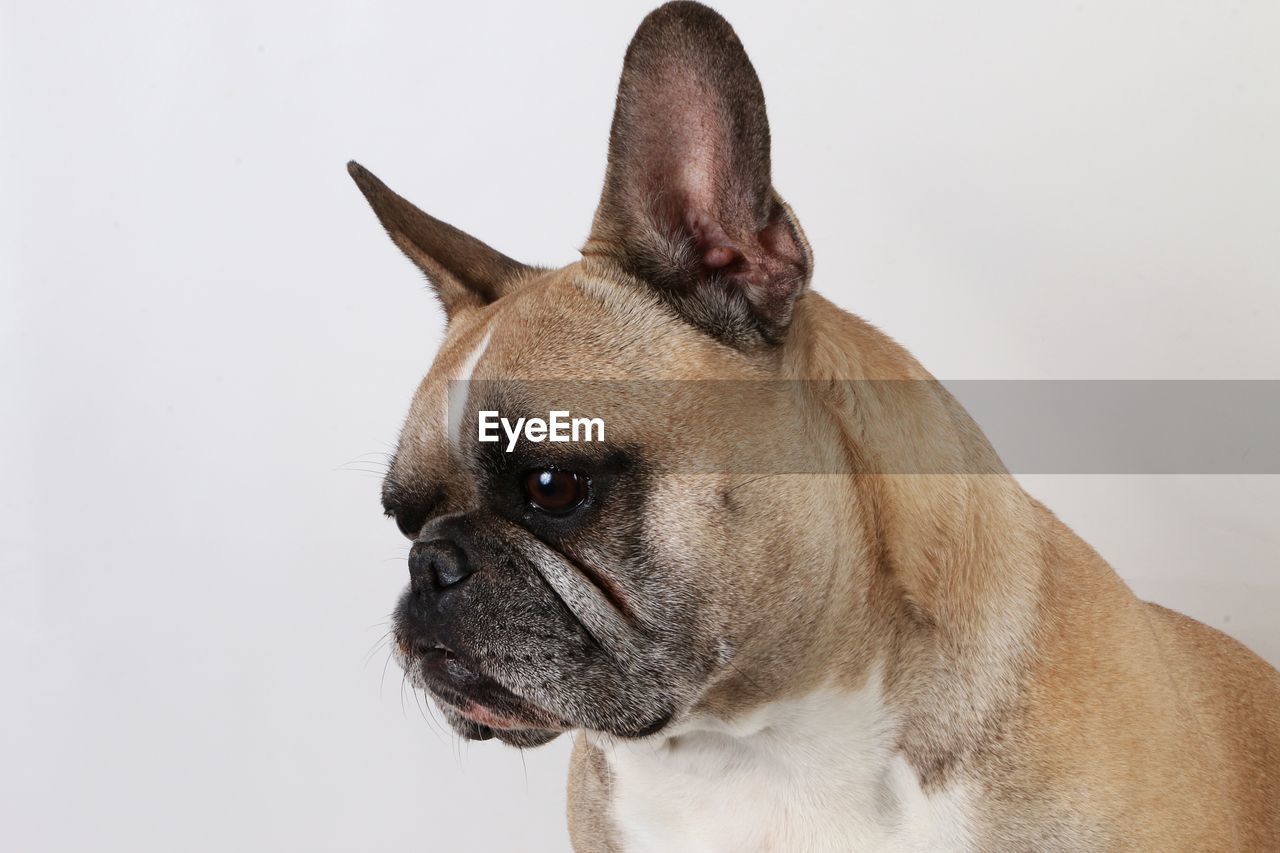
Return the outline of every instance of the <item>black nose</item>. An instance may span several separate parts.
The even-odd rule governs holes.
[[[413,545],[408,560],[411,579],[415,588],[424,589],[433,586],[437,589],[444,589],[460,583],[468,577],[472,572],[464,552],[452,542],[441,540],[435,540],[427,542],[418,542]]]

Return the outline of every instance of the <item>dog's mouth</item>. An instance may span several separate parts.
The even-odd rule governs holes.
[[[433,698],[457,732],[470,740],[498,739],[515,746],[530,747],[546,743],[563,733],[581,726],[512,691],[487,674],[469,657],[439,643],[429,646],[420,642],[412,644],[412,652],[403,644],[399,644],[403,663],[415,682]],[[673,720],[674,712],[669,710],[656,715],[653,719],[620,727],[606,726],[602,731],[626,739],[643,738],[657,733]]]
[[[482,672],[475,662],[438,643],[431,648],[419,651],[414,660],[424,686],[441,705],[451,712],[474,725],[467,727],[467,734],[481,739],[497,735],[534,730],[551,733],[565,732],[573,727],[569,722],[516,694]]]

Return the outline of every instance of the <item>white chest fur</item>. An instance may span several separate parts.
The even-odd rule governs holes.
[[[881,702],[878,676],[873,673],[866,687],[855,692],[824,690],[799,699],[775,703],[731,724],[696,723],[670,737],[636,743],[602,744],[613,774],[612,816],[626,853],[743,853],[747,851],[864,851],[877,853],[969,850],[969,802],[962,786],[926,795],[904,757],[893,752],[894,721]]]

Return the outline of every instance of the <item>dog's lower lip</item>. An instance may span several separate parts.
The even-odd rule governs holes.
[[[535,728],[547,728],[547,722],[543,720],[533,720],[505,713],[488,707],[473,700],[469,700],[460,705],[448,702],[452,708],[461,715],[472,721],[496,730],[517,730]]]
[[[497,730],[541,729],[556,730],[568,730],[569,724],[512,692],[481,672],[471,663],[443,645],[437,645],[422,657],[422,672],[436,699],[469,720]]]
[[[473,698],[451,692],[447,695],[436,694],[437,700],[447,704],[460,715],[472,721],[496,730],[524,730],[529,729],[568,730],[569,724],[522,700],[517,700],[519,704],[517,709],[503,709]]]

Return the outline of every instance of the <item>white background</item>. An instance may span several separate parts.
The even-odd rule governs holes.
[[[353,156],[423,207],[528,262],[567,263],[584,238],[599,190],[614,89],[625,45],[648,3],[192,3],[6,3],[0,16],[0,570],[0,846],[13,850],[564,851],[563,785],[567,740],[523,755],[493,743],[462,745],[425,720],[379,641],[404,576],[405,543],[379,512],[377,471],[441,333],[442,317],[415,271],[386,239],[343,169]],[[895,335],[941,378],[1280,378],[1280,7],[1271,2],[876,3],[723,3],[762,75],[775,134],[775,182],[796,209],[817,251],[817,289]],[[1034,477],[1027,486],[1095,545],[1141,593],[1224,628],[1280,663],[1280,485],[1275,477]]]

